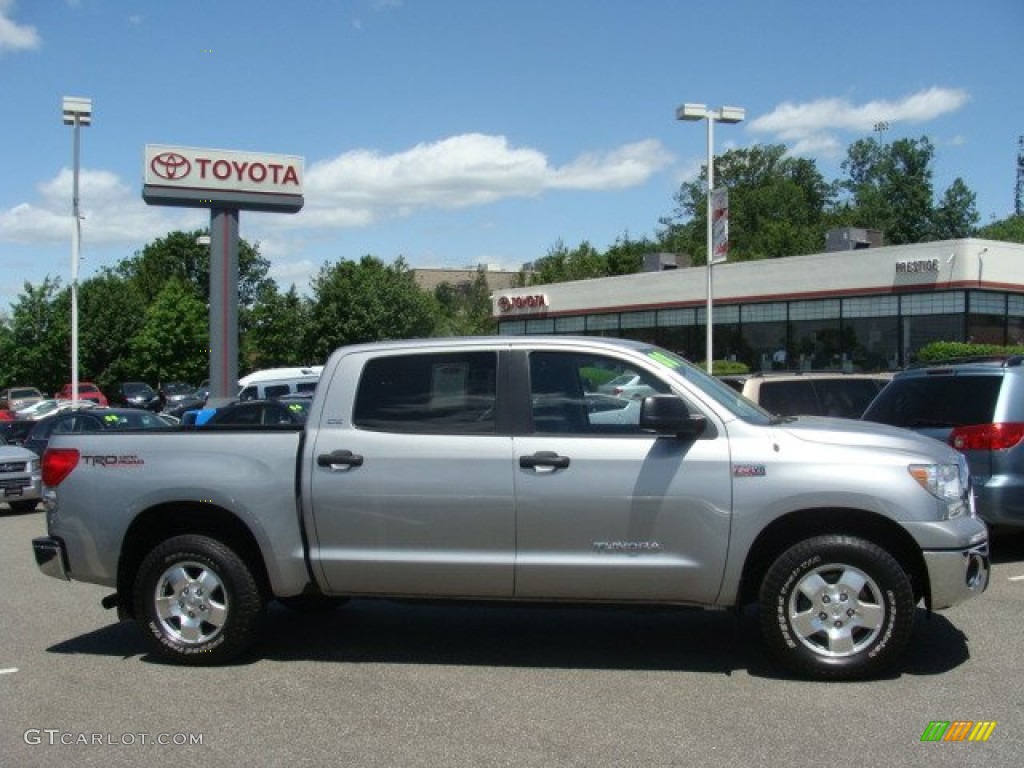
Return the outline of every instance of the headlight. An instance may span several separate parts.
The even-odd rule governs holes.
[[[922,487],[934,496],[949,505],[948,517],[956,517],[968,510],[965,501],[966,475],[962,473],[959,464],[910,464],[908,468],[909,473]]]
[[[29,472],[34,473],[39,471],[41,466],[41,460],[37,458],[30,461],[29,464]]]

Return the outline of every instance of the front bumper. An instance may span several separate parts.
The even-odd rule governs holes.
[[[987,588],[990,576],[990,563],[988,543],[984,543],[960,550],[927,550],[923,552],[929,578],[930,588],[929,609],[938,610],[950,607],[980,594]]]
[[[60,539],[55,537],[41,537],[32,539],[32,545],[37,565],[43,574],[70,582],[70,571],[64,542]]]

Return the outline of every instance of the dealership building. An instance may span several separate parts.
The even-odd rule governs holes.
[[[818,254],[716,264],[712,270],[713,358],[741,360],[755,370],[774,367],[811,369],[884,370],[906,366],[923,346],[936,340],[999,344],[1024,344],[1024,245],[991,240],[963,239],[899,246],[877,246],[880,234],[864,230],[844,230],[829,234],[829,251]],[[706,266],[665,269],[666,258],[652,259],[658,269],[631,275],[499,290],[493,295],[493,312],[501,334],[561,334],[614,336],[648,341],[680,353],[694,361],[705,360],[708,275]]]

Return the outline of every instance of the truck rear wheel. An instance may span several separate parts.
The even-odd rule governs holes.
[[[155,650],[161,655],[181,663],[196,665],[223,663],[249,648],[255,633],[255,623],[263,608],[263,600],[255,579],[244,561],[217,539],[198,535],[183,535],[171,538],[157,546],[145,557],[138,571],[134,590],[135,614],[145,627]]]
[[[787,667],[802,676],[830,679],[855,679],[876,675],[900,656],[910,638],[914,617],[914,600],[909,578],[897,561],[883,549],[871,542],[856,537],[832,535],[810,538],[788,549],[770,566],[762,585],[760,599],[762,633],[768,646]]]

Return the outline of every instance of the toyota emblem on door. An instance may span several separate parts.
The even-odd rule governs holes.
[[[174,180],[186,177],[190,173],[191,167],[191,163],[187,158],[180,154],[172,152],[165,152],[158,155],[154,156],[150,162],[150,167],[154,174],[163,179],[168,180]]]

